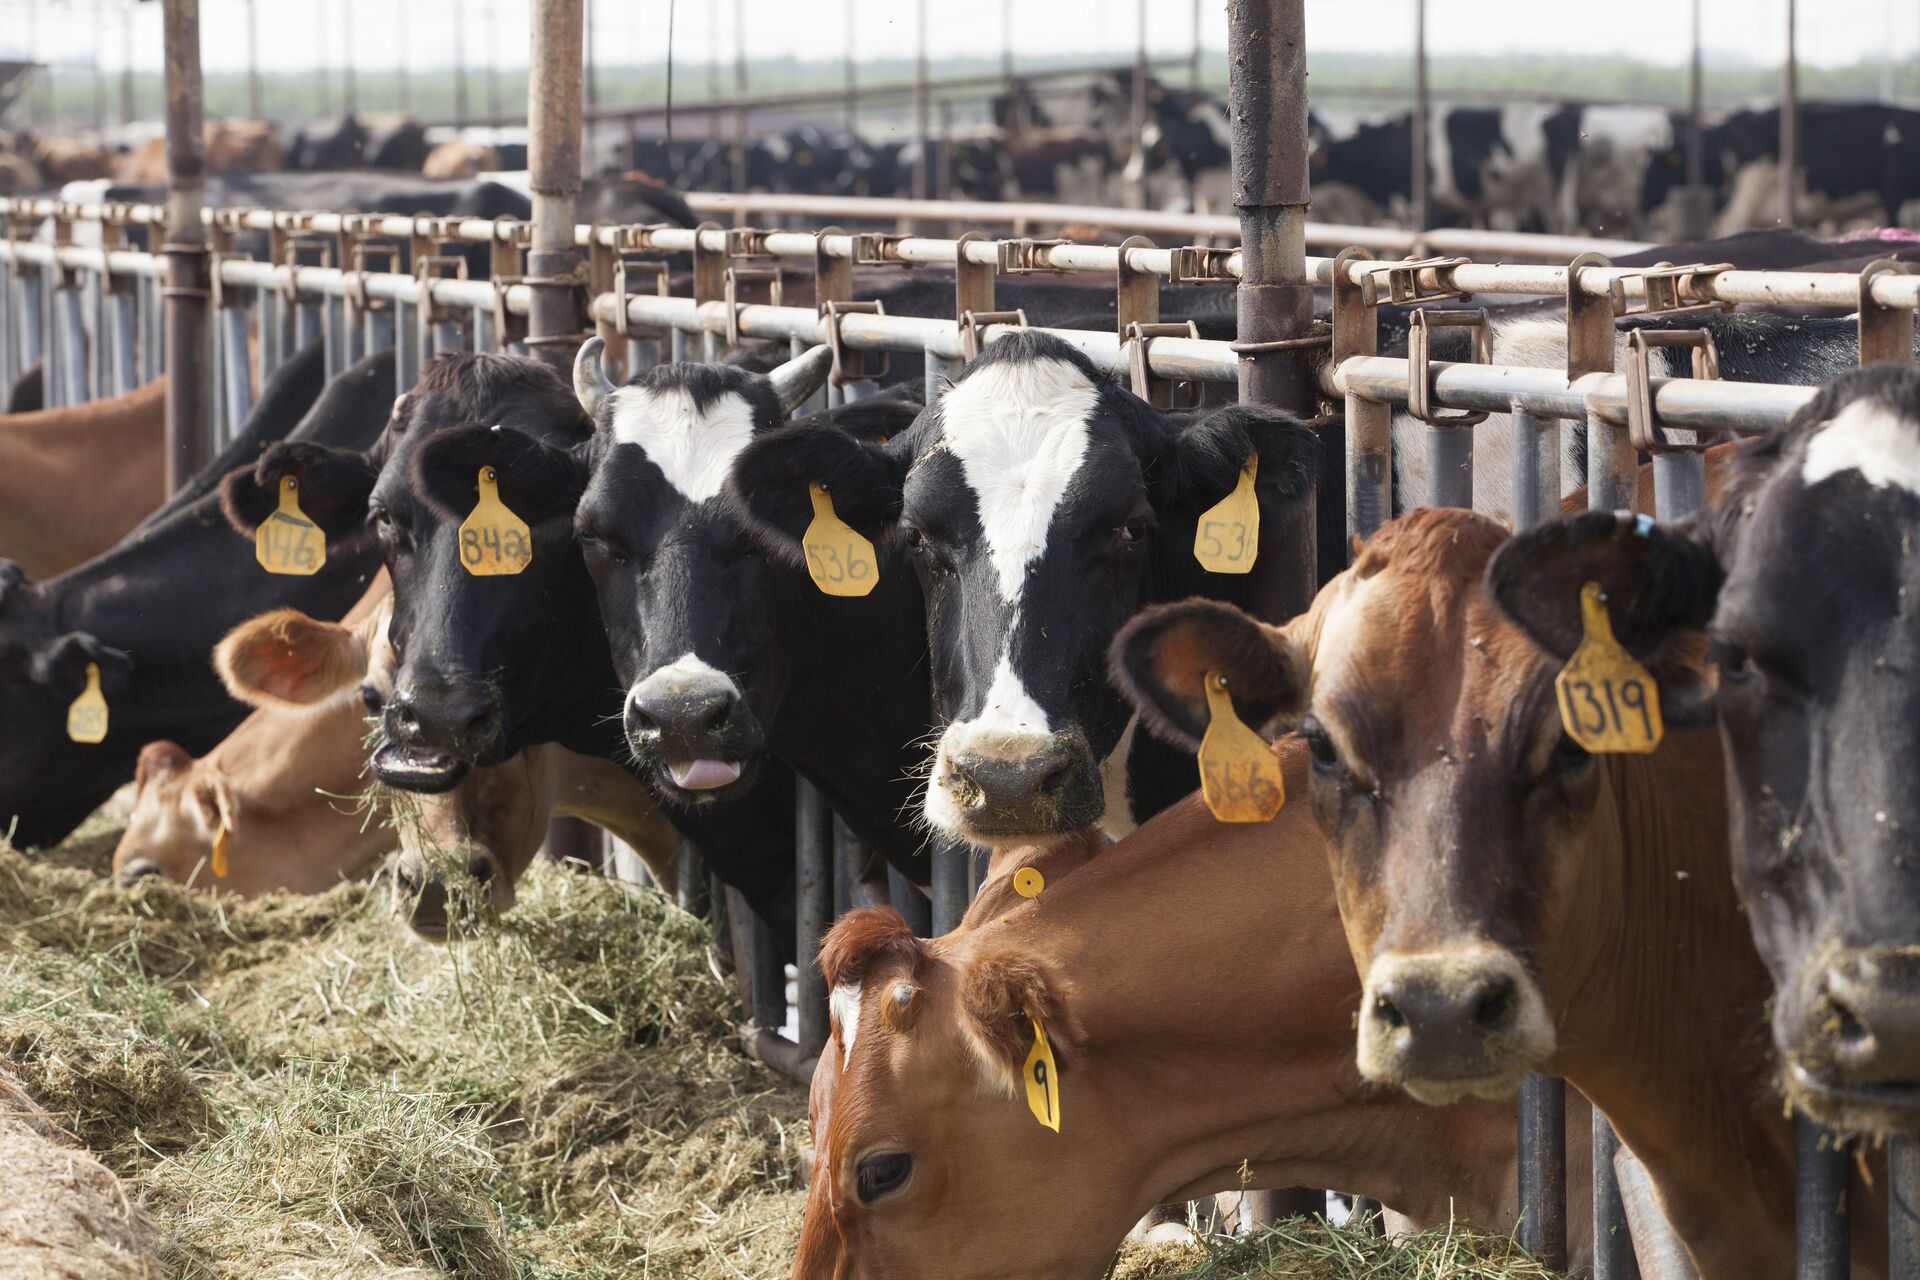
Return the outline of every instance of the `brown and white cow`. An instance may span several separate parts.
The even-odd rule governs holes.
[[[1360,1080],[1349,1047],[1361,990],[1345,948],[1322,839],[1304,808],[1285,809],[1271,825],[1222,826],[1192,797],[1091,857],[1092,833],[1027,854],[1048,883],[1036,899],[1022,900],[1003,881],[982,892],[961,931],[931,941],[914,938],[891,910],[852,912],[828,935],[820,958],[831,988],[832,1033],[813,1078],[810,1111],[815,1160],[794,1279],[1082,1280],[1100,1275],[1132,1225],[1155,1204],[1248,1187],[1337,1186],[1371,1195],[1423,1224],[1458,1220],[1507,1231],[1516,1213],[1513,1108],[1483,1101],[1436,1109]],[[1023,1082],[1035,1036],[1030,1014],[1044,1024],[1058,1070],[1058,1132],[1043,1126],[1029,1109]],[[1306,787],[1307,753],[1295,743],[1282,750],[1288,786]],[[1577,1205],[1586,1159],[1570,1159]]]
[[[63,573],[111,547],[163,502],[164,379],[157,379],[131,393],[85,404],[0,417],[0,555],[19,563],[30,578],[42,580]]]
[[[1434,1102],[1506,1095],[1528,1070],[1562,1075],[1604,1111],[1653,1179],[1667,1216],[1706,1280],[1793,1273],[1794,1165],[1791,1129],[1769,1087],[1762,1027],[1769,987],[1725,869],[1727,822],[1718,737],[1697,728],[1700,679],[1684,644],[1641,654],[1666,691],[1668,736],[1653,756],[1590,756],[1562,732],[1553,684],[1558,667],[1495,607],[1481,579],[1506,530],[1466,511],[1422,509],[1384,527],[1303,616],[1278,629],[1207,601],[1167,606],[1133,622],[1114,646],[1114,671],[1157,731],[1193,743],[1206,726],[1203,675],[1220,672],[1249,723],[1298,730],[1312,757],[1310,779],[1291,803],[1310,807],[1327,838],[1349,943],[1365,982],[1356,1055],[1363,1076]],[[1856,1266],[1881,1267],[1877,1215],[1853,1214]]]

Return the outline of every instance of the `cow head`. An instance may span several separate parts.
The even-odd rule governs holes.
[[[754,553],[744,523],[722,501],[722,487],[734,460],[755,436],[775,431],[823,382],[830,366],[823,346],[764,375],[725,365],[673,364],[657,366],[616,389],[601,371],[599,338],[585,344],[576,361],[576,393],[596,424],[591,481],[575,515],[578,537],[626,696],[623,715],[627,741],[661,797],[684,805],[721,800],[750,788],[786,683],[778,620],[790,614],[793,592],[812,589],[794,569]],[[913,407],[889,401],[896,426],[910,423]]]
[[[1806,1111],[1836,1128],[1882,1132],[1920,1128],[1920,791],[1911,767],[1920,746],[1920,630],[1914,623],[1920,571],[1910,546],[1920,535],[1920,372],[1888,364],[1846,374],[1825,387],[1784,433],[1749,446],[1715,516],[1649,532],[1628,518],[1599,513],[1566,518],[1523,533],[1494,562],[1489,579],[1496,601],[1550,653],[1567,653],[1579,627],[1563,599],[1599,577],[1648,635],[1708,640],[1718,676],[1714,699],[1726,752],[1735,880],[1757,945],[1777,986],[1770,1017],[1786,1095]]]
[[[1122,742],[1130,711],[1104,679],[1104,653],[1114,633],[1140,606],[1194,582],[1193,533],[1199,515],[1229,493],[1257,441],[1261,502],[1267,517],[1311,491],[1315,443],[1309,430],[1276,413],[1239,407],[1185,420],[1165,416],[1103,377],[1082,354],[1048,334],[1016,333],[996,341],[906,434],[881,445],[806,426],[773,434],[744,450],[730,483],[769,543],[793,556],[808,518],[806,481],[826,486],[841,517],[873,537],[896,536],[908,550],[925,593],[935,709],[943,720],[924,809],[930,824],[955,837],[990,846],[1043,840],[1099,823],[1128,826]]]
[[[1364,983],[1358,1052],[1362,1074],[1431,1102],[1503,1094],[1555,1053],[1560,973],[1550,972],[1557,944],[1574,951],[1586,935],[1604,842],[1619,840],[1603,759],[1589,755],[1562,732],[1553,684],[1555,665],[1497,612],[1479,580],[1505,529],[1469,512],[1426,508],[1388,524],[1365,545],[1353,566],[1323,589],[1308,613],[1279,629],[1220,605],[1194,601],[1151,611],[1127,627],[1113,648],[1113,672],[1156,731],[1178,743],[1196,745],[1209,720],[1203,678],[1218,672],[1243,719],[1272,731],[1298,730],[1312,751],[1309,800],[1329,843],[1344,926]],[[1616,632],[1661,679],[1671,728],[1696,681],[1665,645],[1648,640],[1616,606]]]

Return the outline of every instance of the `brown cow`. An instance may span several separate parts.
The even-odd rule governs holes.
[[[1292,801],[1310,806],[1327,836],[1350,946],[1365,980],[1357,1059],[1365,1077],[1435,1102],[1505,1095],[1529,1069],[1564,1076],[1607,1113],[1657,1186],[1666,1213],[1706,1280],[1793,1274],[1794,1165],[1791,1129],[1769,1088],[1762,1013],[1770,989],[1726,874],[1727,821],[1718,737],[1697,727],[1699,676],[1681,647],[1644,655],[1665,692],[1669,734],[1655,756],[1590,756],[1562,732],[1553,683],[1557,667],[1494,607],[1481,576],[1507,531],[1486,518],[1455,510],[1420,510],[1384,527],[1302,616],[1283,628],[1267,627],[1225,606],[1193,601],[1152,611],[1131,623],[1114,645],[1114,670],[1155,730],[1193,743],[1206,725],[1203,673],[1220,672],[1249,723],[1298,728],[1313,757],[1310,783]],[[1863,1210],[1852,1217],[1857,1275],[1881,1272],[1880,1215]]]
[[[444,180],[473,178],[481,173],[497,171],[500,167],[497,153],[492,147],[462,140],[450,140],[436,145],[428,154],[422,168],[422,175],[427,178]]]
[[[31,579],[46,580],[110,548],[163,501],[164,385],[163,377],[125,395],[73,406],[0,417],[0,555],[17,561]]]
[[[918,941],[891,910],[865,909],[847,916],[827,938],[820,958],[831,989],[832,1035],[813,1077],[810,1111],[815,1160],[794,1279],[1080,1280],[1099,1275],[1133,1224],[1155,1204],[1250,1186],[1331,1185],[1371,1195],[1425,1224],[1459,1220],[1506,1231],[1516,1214],[1513,1108],[1483,1101],[1432,1109],[1358,1079],[1349,1044],[1361,992],[1343,941],[1322,839],[1304,808],[1285,809],[1271,825],[1222,826],[1190,797],[1094,857],[1090,835],[1026,856],[1048,881],[1038,898],[1024,902],[1002,881],[980,895],[960,932]],[[1029,1010],[1045,1025],[1058,1072],[1058,1133],[1030,1113],[1022,1082],[1034,1036]],[[1305,787],[1306,753],[1295,743],[1282,750],[1289,787]],[[1570,1157],[1577,1205],[1586,1159]]]

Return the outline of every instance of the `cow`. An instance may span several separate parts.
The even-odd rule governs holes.
[[[755,554],[748,520],[722,492],[732,463],[753,439],[786,431],[793,398],[818,379],[791,368],[768,377],[725,365],[665,364],[615,388],[601,368],[601,341],[594,337],[576,359],[575,390],[596,427],[588,482],[574,522],[625,695],[623,716],[628,747],[670,804],[727,798],[751,787],[766,756],[782,759],[814,784],[856,835],[914,880],[928,882],[923,833],[912,814],[927,756],[921,744],[932,723],[926,676],[924,606],[909,563],[896,547],[879,559],[872,591],[862,597],[831,597],[810,582],[804,561]],[[905,398],[873,397],[837,409],[808,429],[849,431],[859,438],[884,438],[909,429],[921,406]],[[789,497],[811,509],[805,480],[795,479]],[[807,358],[821,366],[830,354],[821,346]]]
[[[127,394],[57,409],[0,417],[0,554],[12,559],[28,577],[40,579],[60,574],[109,549],[163,501],[164,383],[163,377]]]
[[[450,791],[473,766],[497,765],[526,748],[553,741],[583,755],[627,761],[620,721],[621,696],[591,582],[572,534],[573,514],[585,481],[584,447],[593,431],[570,387],[543,362],[503,355],[458,353],[431,361],[372,451],[291,446],[266,452],[255,467],[234,472],[222,483],[227,512],[235,529],[248,536],[271,513],[282,476],[297,475],[311,515],[334,545],[351,545],[371,531],[395,587],[390,639],[397,657],[391,696],[379,698],[380,740],[371,758],[375,778],[402,791]],[[705,854],[710,868],[770,921],[783,952],[794,954],[792,774],[781,767],[765,769],[759,786],[732,804],[676,808],[671,820]],[[518,574],[476,578],[461,566],[461,526],[476,505],[481,468],[492,469],[500,501],[527,525],[532,561]],[[430,468],[425,454],[443,436],[463,446],[436,450]]]
[[[246,708],[225,696],[209,660],[217,639],[246,618],[279,605],[295,605],[319,616],[340,616],[362,595],[376,567],[370,555],[343,551],[312,577],[267,575],[224,526],[219,498],[202,475],[110,551],[46,582],[29,582],[16,566],[0,561],[0,722],[8,727],[0,746],[0,823],[12,822],[15,843],[40,846],[60,840],[134,773],[139,750],[150,741],[170,737],[191,753],[209,750],[242,719]],[[371,441],[393,398],[393,353],[370,356],[327,383],[318,343],[276,369],[240,434],[209,470],[235,466],[277,440],[354,445]],[[89,665],[97,668],[109,711],[107,737],[97,745],[73,742],[66,731],[69,706],[86,690]]]
[[[1099,850],[1092,835],[1018,856],[1046,881],[1037,899],[1023,900],[1002,882],[983,890],[959,931],[931,941],[914,938],[892,911],[866,907],[843,918],[825,940],[820,959],[830,989],[830,1037],[813,1075],[809,1112],[814,1161],[793,1280],[972,1280],[1008,1276],[1072,1280],[1101,1275],[1132,1224],[1154,1204],[1226,1191],[1307,1183],[1365,1192],[1423,1225],[1457,1221],[1504,1233],[1515,1221],[1515,1124],[1511,1107],[1479,1101],[1439,1110],[1364,1084],[1352,1065],[1350,1031],[1361,991],[1346,951],[1321,838],[1303,807],[1286,807],[1271,825],[1217,824],[1194,797],[1163,812],[1121,842]],[[1585,1110],[1570,1093],[1568,1205],[1576,1255],[1585,1250]],[[1057,1133],[1030,1113],[1025,1087],[1038,1018],[1053,1052]],[[1287,789],[1306,786],[1307,752],[1295,742],[1281,749]],[[1069,1188],[1037,1210],[1038,1188]]]
[[[1829,384],[1780,432],[1743,447],[1730,485],[1712,511],[1661,527],[1599,511],[1523,532],[1492,560],[1488,582],[1494,602],[1553,658],[1567,657],[1579,626],[1570,603],[1589,579],[1605,587],[1625,645],[1637,652],[1709,642],[1717,674],[1712,700],[1725,748],[1735,884],[1775,986],[1770,1022],[1781,1090],[1793,1105],[1838,1130],[1879,1134],[1920,1130],[1920,1036],[1910,1012],[1920,995],[1920,867],[1908,866],[1920,805],[1906,774],[1919,721],[1911,672],[1920,640],[1907,602],[1920,595],[1909,553],[1920,504],[1920,374],[1904,362],[1846,373]]]
[[[1557,665],[1499,613],[1482,582],[1506,529],[1469,511],[1428,508],[1387,523],[1299,619],[1275,629],[1212,601],[1170,605],[1137,618],[1115,642],[1111,668],[1153,730],[1190,745],[1208,724],[1203,682],[1218,678],[1249,725],[1298,732],[1313,762],[1292,803],[1309,807],[1326,838],[1349,945],[1364,982],[1356,1054],[1362,1076],[1437,1105],[1510,1093],[1528,1070],[1562,1076],[1602,1110],[1650,1176],[1666,1215],[1704,1280],[1793,1274],[1794,1160],[1791,1126],[1765,1087],[1767,1065],[1753,1042],[1770,989],[1724,867],[1727,821],[1718,738],[1702,726],[1698,655],[1672,644],[1639,655],[1660,684],[1668,731],[1656,755],[1590,755],[1563,730],[1553,684]],[[1860,1198],[1852,1219],[1856,1274],[1885,1266],[1879,1219]],[[1621,633],[1633,635],[1633,615],[1609,604]]]
[[[907,432],[881,444],[805,424],[759,437],[742,452],[728,483],[771,552],[796,561],[809,512],[796,503],[808,480],[828,484],[840,517],[870,538],[896,537],[903,543],[925,596],[934,710],[942,723],[922,810],[931,826],[949,836],[989,847],[1070,833],[1096,823],[1115,836],[1191,789],[1189,766],[1129,734],[1130,710],[1104,680],[1105,647],[1122,622],[1145,603],[1203,592],[1237,598],[1246,579],[1203,573],[1194,558],[1200,516],[1232,492],[1247,460],[1255,453],[1263,554],[1277,554],[1294,534],[1298,505],[1313,486],[1317,443],[1311,431],[1277,410],[1241,406],[1188,415],[1163,414],[1105,378],[1077,349],[1043,332],[1020,332],[996,340]]]
[[[492,147],[459,139],[454,139],[436,144],[428,154],[422,168],[422,175],[431,180],[472,179],[485,172],[494,172],[501,168],[498,157]]]

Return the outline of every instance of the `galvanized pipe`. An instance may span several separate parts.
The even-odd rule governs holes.
[[[1473,434],[1470,427],[1437,427],[1429,425],[1423,433],[1427,461],[1429,489],[1425,505],[1432,507],[1450,507],[1471,509],[1473,505]]]
[[[1432,222],[1429,185],[1428,134],[1431,119],[1429,96],[1426,39],[1426,0],[1414,0],[1414,106],[1411,120],[1412,186],[1412,222],[1415,233],[1423,231]]]
[[[1794,1117],[1796,1169],[1796,1280],[1846,1280],[1849,1273],[1849,1233],[1847,1213],[1849,1161],[1831,1132],[1798,1112]]]
[[[1512,510],[1510,514],[1515,528],[1523,528],[1549,518],[1557,511],[1560,488],[1559,463],[1559,441],[1560,423],[1556,420],[1539,418],[1516,406],[1511,412]]]
[[[1639,1280],[1639,1268],[1615,1172],[1614,1158],[1621,1145],[1609,1121],[1599,1108],[1594,1107],[1591,1121],[1591,1174],[1593,1225],[1594,1280]]]
[[[903,917],[917,937],[932,936],[931,900],[910,879],[895,868],[888,867],[889,898],[892,905]]]
[[[226,421],[229,425],[229,434],[236,432],[252,411],[253,392],[249,359],[249,315],[245,308],[237,306],[221,308],[220,325],[221,356],[226,396]]]
[[[0,262],[0,384],[11,389],[20,376],[18,344],[19,340],[17,316],[19,304],[16,287],[17,271],[11,262]]]
[[[49,393],[49,405],[78,405],[92,399],[89,372],[89,346],[84,314],[82,291],[74,284],[54,291],[58,366],[47,371],[46,385]],[[57,383],[58,395],[52,395]]]
[[[1629,511],[1635,509],[1637,494],[1637,457],[1625,425],[1609,420],[1591,410],[1587,413],[1588,507],[1595,510]]]
[[[1519,1238],[1523,1247],[1543,1259],[1554,1271],[1566,1271],[1568,1259],[1566,1206],[1565,1082],[1557,1078],[1529,1074],[1522,1083],[1518,1099],[1519,1190],[1521,1211]]]
[[[934,936],[941,936],[951,932],[959,926],[971,898],[971,881],[968,847],[945,837],[936,837],[932,846],[932,872],[931,923]]]
[[[1655,454],[1653,461],[1653,473],[1655,485],[1655,515],[1662,521],[1676,520],[1704,507],[1707,499],[1704,460],[1701,454],[1693,452]]]
[[[44,272],[38,269],[20,271],[18,306],[11,313],[18,326],[18,374],[23,375],[42,359],[44,350],[41,300],[44,289]]]
[[[817,788],[804,778],[796,780],[795,829],[797,903],[798,1009],[798,1044],[803,1052],[816,1055],[827,1040],[827,989],[818,961],[821,940],[834,919],[835,840],[833,815]]]
[[[1346,470],[1346,521],[1349,538],[1367,539],[1393,516],[1391,414],[1386,404],[1347,394],[1344,398]]]
[[[1893,1136],[1887,1142],[1889,1280],[1920,1280],[1920,1143],[1908,1136]]]
[[[125,395],[140,386],[138,374],[138,351],[137,298],[131,290],[110,290],[107,294],[107,339],[109,348],[110,384],[114,395]]]
[[[212,363],[208,237],[204,216],[205,151],[198,0],[163,0],[163,23],[166,111],[166,148],[169,176],[167,220],[165,314],[166,418],[166,483],[169,491],[177,491],[214,458]]]

